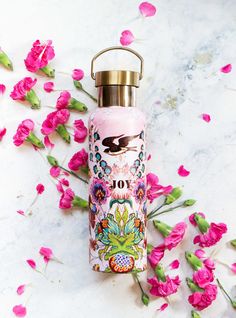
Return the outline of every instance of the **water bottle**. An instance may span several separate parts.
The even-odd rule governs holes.
[[[127,273],[143,271],[147,268],[146,243],[146,170],[145,129],[145,115],[135,107],[136,90],[143,75],[143,59],[139,54],[130,48],[112,47],[99,52],[93,59],[91,65],[91,76],[95,81],[95,85],[98,89],[98,108],[90,115],[89,122],[89,210],[89,230],[90,234],[89,251],[89,261],[92,269],[99,272],[116,273]],[[126,50],[139,58],[141,64],[139,72],[128,70],[107,70],[94,73],[94,63],[99,56],[110,50]]]

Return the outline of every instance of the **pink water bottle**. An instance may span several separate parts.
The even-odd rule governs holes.
[[[93,270],[103,272],[125,273],[145,270],[147,265],[146,248],[146,168],[145,131],[145,115],[135,107],[136,90],[139,86],[139,81],[142,77],[143,59],[138,53],[130,49],[121,47],[112,47],[98,53],[92,60],[91,75],[95,81],[95,85],[98,89],[98,108],[90,115],[89,122],[89,170],[90,174],[89,189],[89,217],[90,245],[89,249],[90,263]],[[94,73],[94,62],[99,56],[109,50],[125,50],[137,56],[141,63],[140,72],[125,70],[102,71]]]

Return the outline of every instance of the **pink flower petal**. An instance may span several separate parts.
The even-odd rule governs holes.
[[[129,46],[134,40],[135,39],[134,36],[130,30],[125,30],[121,33],[120,42],[122,46]]]
[[[51,93],[54,89],[54,83],[52,82],[45,82],[43,87],[46,92]]]
[[[145,17],[151,17],[155,15],[156,13],[156,7],[150,3],[148,2],[142,2],[139,6],[139,10],[141,14]]]
[[[57,185],[56,186],[56,187],[58,191],[58,192],[63,193],[64,193],[64,190],[61,182],[59,181]]]
[[[44,259],[45,263],[49,263],[47,262],[52,258],[53,254],[53,253],[52,249],[51,249],[47,247],[41,247],[39,251],[40,255],[44,256]]]
[[[175,260],[171,263],[169,265],[170,269],[175,270],[173,269],[178,269],[180,265],[180,263],[177,259]]]
[[[1,129],[0,127],[0,141],[1,141],[6,133],[7,129],[6,131],[6,128],[3,128]]]
[[[207,114],[203,113],[201,116],[204,121],[208,123],[211,121],[211,118],[209,114]]]
[[[81,69],[74,69],[72,73],[72,76],[73,80],[79,81],[83,79],[84,75],[84,71]]]
[[[0,84],[0,95],[3,95],[5,93],[6,87],[4,84]]]
[[[55,178],[59,176],[61,171],[61,169],[59,167],[55,166],[54,166],[50,168],[50,175]]]
[[[44,139],[44,143],[47,148],[52,149],[54,148],[55,144],[53,144],[50,140],[49,136],[45,136]]]
[[[69,185],[69,181],[67,179],[63,178],[60,180],[60,181],[62,185],[66,186],[67,188]]]
[[[36,264],[34,260],[33,259],[30,259],[26,260],[26,261],[31,268],[36,269]]]
[[[26,307],[24,307],[24,306],[20,304],[21,305],[15,305],[12,310],[16,317],[25,317],[27,313]]]
[[[197,249],[194,254],[200,259],[202,260],[206,259],[206,255],[205,251],[201,249]]]
[[[16,291],[18,295],[22,295],[24,293],[26,285],[24,284],[19,286],[18,285],[17,291]]]
[[[151,158],[151,154],[149,154],[147,158],[147,160],[148,162]]]
[[[36,187],[37,192],[38,194],[42,194],[44,192],[45,188],[43,184],[38,184]]]
[[[22,210],[17,210],[17,213],[24,216],[25,214],[26,213]]]
[[[162,312],[163,311],[169,306],[168,303],[163,303],[165,304],[162,304],[160,308],[157,309],[157,311],[161,311]]]
[[[232,65],[230,64],[228,64],[220,68],[220,71],[223,73],[227,73],[231,72],[232,68]]]
[[[190,173],[190,171],[186,170],[182,164],[178,169],[178,174],[182,177],[187,177]]]
[[[234,263],[231,265],[231,269],[234,274],[236,274],[236,263]]]

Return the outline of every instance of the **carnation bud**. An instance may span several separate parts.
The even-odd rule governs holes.
[[[75,196],[72,202],[73,207],[80,207],[86,209],[84,208],[88,208],[88,201],[81,198],[82,197],[76,196]]]
[[[171,204],[181,197],[182,193],[182,192],[181,188],[177,187],[173,189],[171,193],[167,195],[165,201],[165,205],[167,205]]]
[[[165,237],[167,237],[170,233],[172,229],[172,227],[166,224],[165,223],[158,220],[154,220],[153,223],[154,227]]]
[[[230,241],[230,243],[235,249],[236,247],[236,239],[234,239]]]
[[[83,103],[74,98],[70,98],[70,99],[69,103],[68,108],[72,110],[76,110],[80,112],[84,112],[83,113],[87,111],[88,110],[87,106]]]
[[[55,70],[49,65],[48,65],[44,67],[39,69],[47,76],[51,78],[54,78],[55,76]]]
[[[188,207],[189,206],[193,206],[196,202],[197,201],[193,199],[189,199],[184,201],[183,206]]]
[[[190,252],[185,252],[185,257],[188,263],[192,266],[193,270],[197,271],[197,270],[201,268],[203,264],[201,260],[194,254]]]
[[[194,218],[200,231],[202,232],[200,233],[205,233],[207,232],[209,227],[210,227],[209,223],[205,220],[206,219],[202,217],[199,213],[195,213],[195,214]]]
[[[201,318],[201,317],[196,311],[192,310],[191,313],[191,317],[194,318]]]
[[[51,166],[58,166],[58,162],[56,158],[50,155],[48,155],[47,158],[48,161]]]
[[[145,306],[148,306],[149,302],[149,296],[145,293],[143,291],[142,296],[141,298],[143,303]]]
[[[74,80],[73,82],[75,87],[80,90],[83,88],[83,87],[80,81],[78,81]]]
[[[2,51],[0,47],[0,64],[4,66],[7,69],[12,71],[13,70],[13,66],[11,61],[5,52]]]
[[[56,129],[57,132],[62,138],[65,142],[70,143],[70,135],[66,128],[63,124],[59,124]]]
[[[40,107],[40,101],[38,97],[33,89],[29,90],[31,91],[28,91],[25,97],[26,100],[31,104],[31,108],[34,109],[39,109]]]

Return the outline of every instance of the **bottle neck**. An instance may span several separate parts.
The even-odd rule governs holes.
[[[109,85],[105,86],[99,86],[98,89],[98,106],[100,107],[119,106],[128,107],[135,106],[136,100],[136,87],[132,86],[114,85]]]

